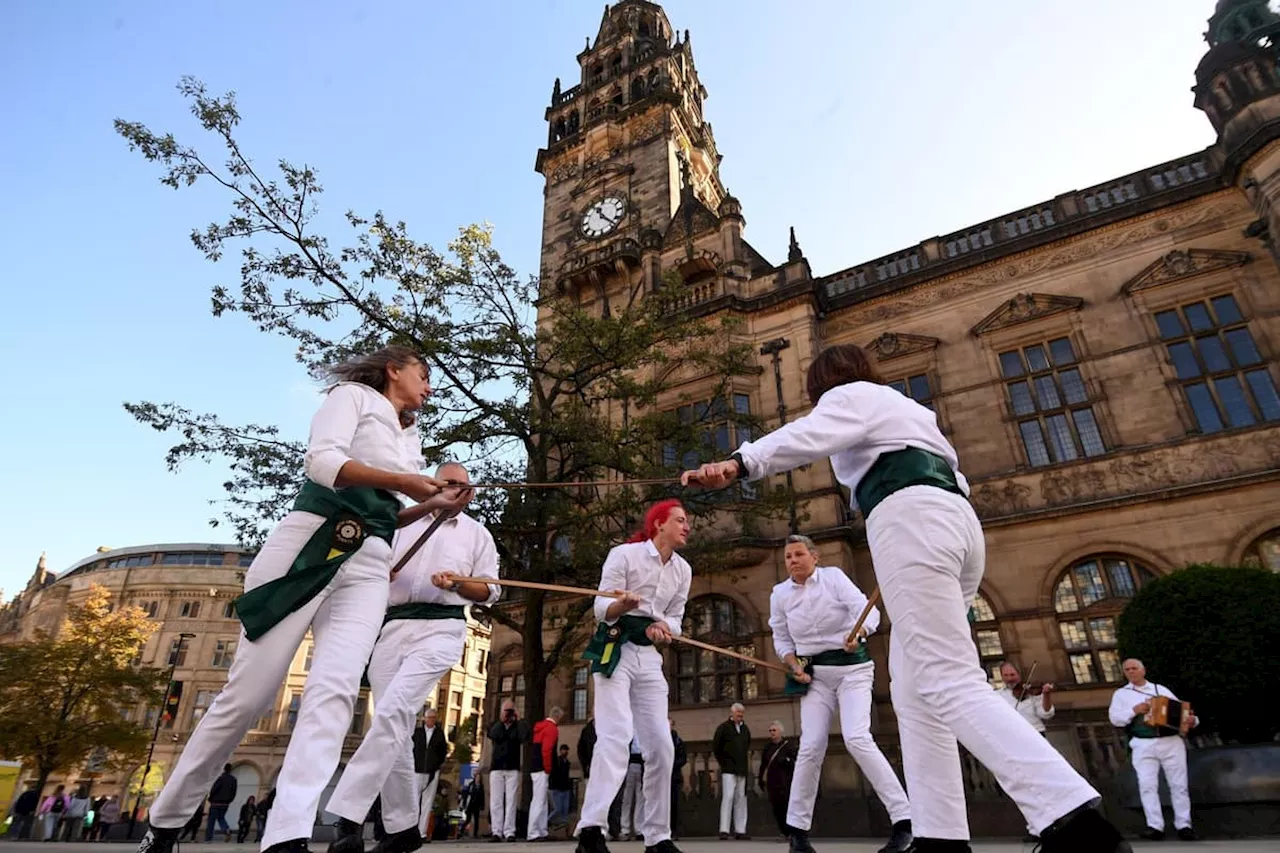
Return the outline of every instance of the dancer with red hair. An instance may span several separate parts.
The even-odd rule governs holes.
[[[680,634],[691,578],[691,566],[675,551],[686,543],[690,528],[686,513],[679,500],[670,499],[653,504],[645,514],[643,528],[626,543],[612,548],[604,563],[599,589],[604,592],[627,591],[621,598],[598,596],[594,603],[599,626],[583,657],[592,662],[595,691],[596,742],[578,828],[577,853],[608,853],[604,834],[610,806],[623,781],[629,758],[631,737],[637,738],[645,764],[643,784],[644,813],[636,822],[648,853],[680,853],[671,840],[670,789],[674,752],[668,721],[668,685],[662,671],[662,657],[656,646],[663,646]]]

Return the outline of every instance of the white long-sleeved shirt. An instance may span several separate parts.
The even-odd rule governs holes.
[[[623,590],[635,593],[640,599],[640,605],[629,613],[664,621],[674,637],[681,634],[683,617],[692,575],[691,566],[675,552],[664,565],[651,539],[643,542],[622,544],[611,549],[603,565],[599,589],[603,591]],[[597,620],[606,622],[606,610],[616,599],[599,595],[595,600],[594,610]]]
[[[368,385],[354,382],[341,382],[331,389],[312,420],[308,447],[304,459],[305,471],[309,479],[322,486],[334,488],[339,471],[347,461],[356,461],[380,470],[405,473],[418,473],[423,465],[420,441],[416,427],[402,428],[398,413],[388,398]]]
[[[488,584],[489,597],[482,602],[475,602],[456,593],[436,587],[431,581],[431,575],[442,572],[473,578],[498,578],[498,564],[496,548],[492,535],[483,524],[462,512],[444,522],[391,581],[388,605],[395,605],[413,602],[423,602],[452,605],[489,604],[496,602],[500,594],[500,586]],[[392,566],[410,548],[434,521],[435,513],[423,517],[397,530],[393,542]]]
[[[946,460],[951,467],[962,492],[969,495],[969,484],[959,470],[957,453],[939,430],[935,413],[888,386],[858,381],[827,390],[809,413],[738,449],[746,467],[748,480],[755,480],[829,457],[836,478],[853,492],[880,455],[913,447],[931,452]]]
[[[1056,713],[1056,708],[1051,704],[1050,709],[1046,711],[1043,706],[1043,696],[1027,695],[1020,701],[1015,695],[1013,690],[1003,687],[996,691],[998,695],[1019,713],[1037,731],[1043,733],[1046,728],[1043,721],[1053,718]]]
[[[789,579],[775,585],[771,593],[769,626],[772,630],[775,650],[780,659],[791,653],[804,656],[843,648],[846,637],[867,604],[867,598],[841,568],[819,566],[802,586]],[[872,609],[863,625],[867,634],[873,633],[880,623],[879,607]]]
[[[1167,696],[1173,701],[1180,701],[1169,688],[1146,680],[1141,686],[1129,683],[1116,690],[1109,706],[1109,719],[1113,726],[1124,728],[1138,716],[1133,710],[1138,704],[1146,702],[1156,696]],[[1198,726],[1199,720],[1193,716],[1192,728]]]

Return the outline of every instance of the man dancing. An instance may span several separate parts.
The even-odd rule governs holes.
[[[645,841],[645,853],[680,853],[670,838],[670,794],[674,749],[668,721],[668,683],[662,672],[662,656],[654,646],[667,643],[680,632],[691,579],[691,566],[674,551],[686,543],[690,527],[683,506],[675,499],[655,503],[645,514],[643,530],[628,543],[614,547],[605,559],[599,590],[629,592],[621,598],[598,596],[594,604],[599,626],[583,657],[594,662],[596,742],[578,830],[577,853],[608,853],[604,834],[610,806],[626,774],[631,738],[637,737],[645,764],[643,787],[644,813],[638,828]]]
[[[416,717],[439,681],[461,658],[467,634],[465,607],[472,602],[496,602],[501,588],[478,580],[458,580],[454,578],[498,578],[497,552],[491,535],[481,523],[461,512],[471,498],[471,490],[462,488],[458,512],[443,519],[428,515],[405,527],[395,538],[393,566],[435,521],[441,522],[433,535],[392,579],[386,616],[367,671],[376,711],[371,727],[345,769],[326,809],[339,816],[336,839],[329,845],[329,853],[363,853],[362,824],[380,791],[387,837],[375,846],[376,853],[407,853],[421,846],[418,787],[410,744]],[[439,479],[466,485],[470,481],[464,466],[447,462],[436,471]]]
[[[776,654],[794,670],[791,678],[800,686],[792,692],[804,692],[801,701],[801,738],[786,816],[793,853],[812,853],[809,835],[821,768],[826,753],[832,716],[839,709],[844,745],[885,806],[893,823],[893,835],[879,853],[902,853],[912,846],[910,805],[901,783],[869,732],[875,666],[865,646],[865,637],[879,627],[879,608],[873,608],[852,642],[846,636],[866,608],[867,598],[839,567],[818,566],[817,546],[808,536],[790,535],[783,555],[790,578],[774,586],[770,601],[770,623]]]

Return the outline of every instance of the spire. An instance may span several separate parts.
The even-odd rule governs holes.
[[[788,262],[796,262],[804,259],[803,253],[798,243],[794,226],[790,227],[790,241],[788,255]]]

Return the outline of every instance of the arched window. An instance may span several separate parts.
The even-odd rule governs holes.
[[[1094,555],[1079,561],[1066,570],[1054,588],[1053,600],[1062,639],[1077,684],[1116,683],[1123,681],[1116,636],[1116,617],[1142,584],[1153,579],[1153,574],[1135,561],[1120,555]]]
[[[1255,566],[1266,568],[1275,573],[1280,573],[1280,526],[1271,530],[1253,542],[1245,552],[1243,561],[1245,565]]]
[[[719,703],[755,699],[758,693],[757,678],[754,666],[733,658],[676,644],[675,648],[676,702],[680,705]],[[752,656],[756,654],[753,638],[754,627],[747,616],[732,599],[717,595],[707,595],[691,601],[686,607],[683,632],[686,636]]]
[[[980,591],[974,598],[971,610],[973,638],[978,650],[982,666],[993,686],[998,686],[1002,684],[998,667],[1005,657],[995,614],[987,598]]]

